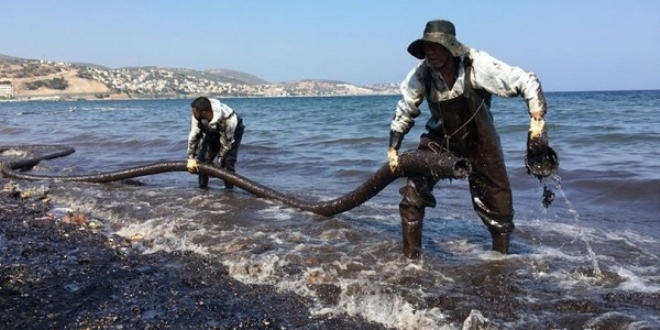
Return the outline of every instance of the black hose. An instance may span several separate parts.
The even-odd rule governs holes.
[[[332,200],[319,202],[310,202],[300,200],[254,182],[238,174],[206,164],[199,164],[199,172],[211,176],[219,178],[259,197],[279,201],[289,206],[321,215],[329,216],[347,211],[360,205],[372,198],[399,177],[407,177],[421,175],[432,175],[439,179],[451,178],[456,179],[466,178],[471,172],[471,165],[466,159],[456,157],[450,154],[439,154],[414,150],[401,154],[397,171],[393,173],[387,164],[384,165],[362,184],[350,192],[338,198]],[[30,158],[6,163],[2,168],[3,177],[26,180],[41,180],[48,179],[52,180],[103,183],[162,173],[180,171],[187,171],[186,161],[159,162],[112,172],[102,173],[93,175],[67,176],[33,175],[17,171],[31,168],[43,160],[66,156],[76,151],[72,148],[67,146],[47,145],[23,145],[19,146],[0,146],[0,155],[9,150],[28,151],[55,150]]]

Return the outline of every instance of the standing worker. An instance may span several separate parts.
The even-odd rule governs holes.
[[[396,170],[398,163],[398,150],[404,137],[414,125],[414,119],[420,115],[420,105],[425,98],[432,114],[426,125],[426,131],[421,137],[418,150],[427,152],[442,153],[446,152],[468,159],[473,167],[469,182],[473,208],[491,233],[492,239],[492,249],[504,254],[508,253],[510,234],[514,229],[512,195],[499,137],[490,111],[491,94],[503,97],[522,96],[527,106],[530,117],[530,127],[528,133],[526,163],[529,172],[540,179],[556,172],[558,164],[556,153],[549,146],[545,126],[546,102],[539,81],[535,75],[520,68],[510,66],[486,53],[468,47],[457,41],[454,24],[446,20],[434,20],[427,23],[422,37],[409,44],[408,53],[421,60],[408,74],[400,86],[402,98],[398,101],[390,128],[390,140],[388,152],[388,161],[391,169]],[[436,200],[431,191],[439,179],[432,176],[409,177],[406,185],[399,190],[403,197],[399,205],[403,236],[403,252],[406,257],[415,259],[421,255],[422,225],[426,207],[436,207]]]

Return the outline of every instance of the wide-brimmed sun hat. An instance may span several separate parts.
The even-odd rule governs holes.
[[[446,20],[432,20],[427,23],[423,33],[423,37],[412,42],[407,49],[410,54],[419,59],[425,59],[424,42],[432,42],[442,45],[450,51],[454,57],[462,56],[469,52],[469,48],[456,40],[456,34],[454,24]]]

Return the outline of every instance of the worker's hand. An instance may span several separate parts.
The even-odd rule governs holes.
[[[398,153],[396,149],[394,148],[389,148],[388,151],[387,155],[388,159],[388,162],[391,172],[395,172],[397,170],[398,166]]]
[[[528,174],[536,176],[539,180],[546,177],[556,174],[558,169],[559,163],[557,153],[550,147],[546,145],[543,147],[530,150],[528,147],[525,163],[528,170]]]
[[[547,142],[547,135],[545,127],[545,121],[542,115],[536,115],[536,117],[530,118],[530,125],[528,133],[528,143],[530,139],[531,140],[543,140]]]
[[[543,178],[556,174],[558,169],[559,163],[557,154],[549,145],[548,147],[547,139],[533,138],[531,132],[528,136],[527,147],[527,151],[525,160],[525,164],[528,170],[528,174],[536,176],[540,180]]]
[[[191,158],[187,160],[187,165],[186,165],[188,172],[192,173],[196,173],[198,170],[198,164],[196,160]]]

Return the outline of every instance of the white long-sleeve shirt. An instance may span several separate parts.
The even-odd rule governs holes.
[[[546,104],[539,80],[534,73],[526,71],[518,67],[513,67],[481,51],[471,49],[467,55],[472,59],[472,68],[471,81],[474,89],[482,89],[492,94],[503,97],[510,97],[522,95],[530,113],[540,112],[545,115],[546,109]],[[409,72],[405,79],[400,85],[400,91],[403,98],[397,102],[394,118],[391,123],[391,131],[407,134],[414,123],[414,119],[420,114],[419,106],[426,95],[426,76],[430,73],[437,89],[432,92],[434,101],[443,101],[461,97],[464,91],[465,72],[463,62],[466,58],[462,56],[457,78],[450,90],[445,82],[440,73],[430,69],[427,61],[423,60]]]
[[[239,117],[232,108],[222,103],[217,99],[213,98],[209,98],[213,113],[213,118],[207,123],[210,129],[219,133],[220,137],[220,142],[221,148],[220,157],[223,157],[231,148],[231,146],[234,141],[234,135],[238,122]],[[199,142],[202,135],[202,123],[193,116],[191,116],[191,126],[189,135],[187,152],[188,158],[193,158],[197,153],[199,146]]]

